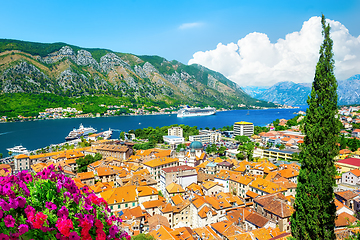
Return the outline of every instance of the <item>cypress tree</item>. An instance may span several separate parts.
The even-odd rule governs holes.
[[[335,117],[337,110],[337,82],[334,75],[334,64],[332,48],[333,43],[330,37],[330,25],[326,24],[324,15],[322,15],[322,34],[324,39],[319,51],[320,55],[316,68],[311,94],[307,102],[309,106],[306,112],[304,123],[304,142],[300,147],[299,159],[301,164],[301,169],[299,173],[294,207],[295,211],[291,218],[291,229],[293,237],[297,239],[335,239],[334,226],[335,228],[336,209],[333,188],[336,184],[335,180],[336,170],[334,163],[334,158],[338,152],[337,140],[339,131],[339,126]]]

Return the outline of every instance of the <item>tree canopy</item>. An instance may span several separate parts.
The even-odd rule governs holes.
[[[336,184],[335,181],[336,169],[334,165],[334,158],[338,152],[337,140],[340,128],[335,117],[337,110],[337,82],[334,75],[334,64],[332,48],[333,43],[330,37],[330,25],[326,23],[324,15],[322,15],[322,34],[324,39],[319,51],[320,55],[316,68],[314,80],[312,86],[311,94],[307,102],[309,106],[304,119],[304,142],[300,147],[299,159],[301,164],[301,168],[299,174],[294,207],[295,211],[291,218],[291,229],[293,238],[305,240],[309,239],[335,239],[334,227],[335,229],[336,207],[334,201],[334,195],[333,188]]]

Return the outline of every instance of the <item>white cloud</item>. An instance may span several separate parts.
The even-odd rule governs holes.
[[[183,30],[193,28],[199,27],[203,25],[203,23],[199,22],[195,22],[191,23],[184,23],[179,26],[179,29]]]
[[[219,43],[214,50],[196,52],[188,64],[198,63],[223,74],[227,77],[241,86],[251,85],[264,86],[270,86],[281,81],[291,81],[299,83],[312,82],[314,77],[315,67],[319,57],[319,49],[323,39],[321,32],[322,30],[320,17],[313,17],[304,22],[300,31],[287,34],[285,39],[278,39],[276,43],[271,43],[267,35],[263,33],[254,32],[247,35],[236,43],[230,43],[226,45]],[[331,37],[334,43],[333,48],[335,64],[335,74],[338,80],[342,80],[360,72],[360,36],[356,37],[352,36],[346,27],[339,22],[331,20],[326,21],[330,23],[331,29]]]

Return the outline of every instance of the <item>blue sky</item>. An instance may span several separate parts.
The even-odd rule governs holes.
[[[320,16],[323,12],[327,18],[341,23],[348,29],[351,35],[360,36],[360,28],[358,24],[360,20],[360,1],[288,1],[213,1],[209,0],[177,1],[145,1],[141,0],[115,1],[77,1],[59,0],[37,1],[19,0],[17,1],[3,1],[1,5],[0,38],[14,39],[41,42],[64,42],[82,47],[105,48],[120,52],[133,53],[139,55],[158,55],[171,60],[175,59],[187,64],[195,52],[213,49],[220,43],[225,44],[236,42],[251,33],[257,32],[266,34],[272,43],[292,32],[299,31],[304,23],[314,16]]]
[[[115,51],[139,54],[160,55],[170,60],[176,59],[186,64],[196,51],[202,51],[213,48],[220,42],[225,43],[236,41],[247,34],[255,31],[267,34],[272,42],[284,37],[288,33],[299,30],[303,22],[313,16],[319,16],[323,12],[327,18],[339,21],[347,27],[352,34],[358,36],[360,31],[359,1],[224,1],[142,1],[138,0],[120,1],[53,1],[37,1],[20,0],[16,1],[3,1],[1,5],[0,38],[4,38],[43,42],[63,42],[84,47],[108,48]]]

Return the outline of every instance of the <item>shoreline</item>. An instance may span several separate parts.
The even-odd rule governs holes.
[[[123,117],[142,116],[148,116],[167,115],[174,115],[178,113],[176,112],[172,112],[170,113],[165,113],[153,114],[155,113],[147,114],[130,114],[102,116],[96,117],[97,116],[87,117],[76,117],[56,118],[36,118],[27,120],[11,121],[0,121],[0,125],[2,123],[7,123],[26,122],[34,121],[53,120],[57,120],[76,119],[80,119],[85,118],[83,119],[94,118],[99,118],[116,117],[120,117],[125,116]],[[247,108],[223,110],[219,111],[217,109],[217,112],[223,112],[241,110],[258,110],[277,109],[297,109],[301,108],[297,106],[295,107],[291,107],[265,108]]]

